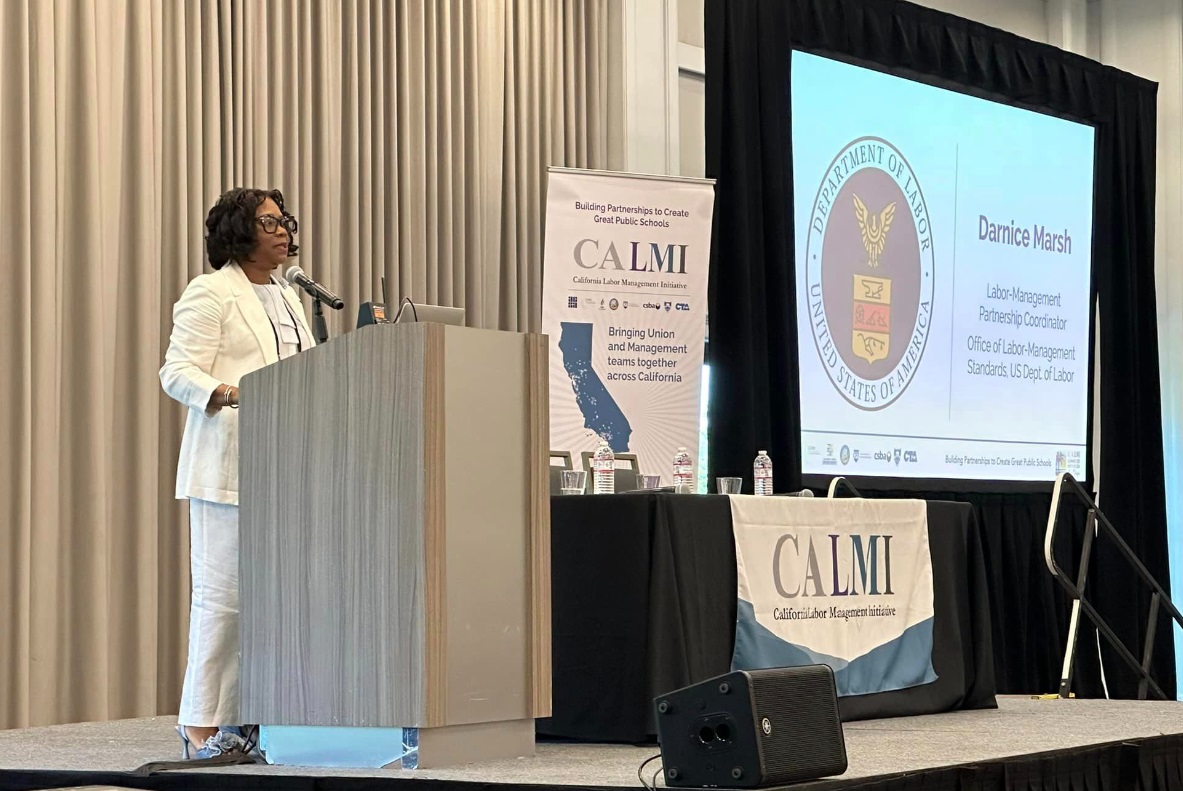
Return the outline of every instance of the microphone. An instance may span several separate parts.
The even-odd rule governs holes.
[[[310,295],[336,310],[344,309],[344,303],[342,299],[326,288],[309,277],[299,265],[293,265],[286,270],[285,278],[288,282],[301,287]]]

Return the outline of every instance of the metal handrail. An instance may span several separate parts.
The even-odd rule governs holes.
[[[1082,612],[1108,641],[1117,653],[1139,676],[1138,699],[1145,700],[1148,689],[1161,699],[1168,697],[1149,674],[1157,626],[1159,606],[1164,606],[1177,624],[1183,628],[1183,615],[1171,601],[1166,591],[1154,578],[1106,517],[1089,494],[1070,473],[1064,472],[1057,477],[1053,493],[1044,547],[1045,562],[1053,577],[1066,589],[1073,601],[1071,616],[1058,697],[1069,698],[1074,667],[1075,649],[1080,617]],[[1112,539],[1121,553],[1147,585],[1153,590],[1141,663],[1130,652],[1096,609],[1084,596],[1093,541],[1102,532]],[[1080,564],[1075,582],[1056,562],[1052,551],[1062,495],[1066,485],[1088,508]]]
[[[827,497],[833,499],[836,495],[840,487],[844,486],[854,497],[858,498],[862,497],[861,493],[845,478],[840,476],[832,479],[828,488]]]

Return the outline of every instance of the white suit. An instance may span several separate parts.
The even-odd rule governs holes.
[[[192,596],[188,660],[178,721],[190,726],[239,725],[238,668],[238,410],[224,408],[211,413],[206,408],[213,392],[220,384],[238,385],[241,377],[281,358],[279,335],[251,282],[233,261],[211,274],[202,274],[189,283],[173,311],[173,330],[160,377],[165,393],[189,408],[181,447],[176,484],[176,498],[190,500]],[[292,287],[280,289],[303,341],[310,346],[313,342],[299,298]]]
[[[178,465],[176,497],[180,499],[196,498],[224,504],[238,504],[238,411],[225,408],[211,415],[205,411],[211,395],[220,384],[238,385],[241,377],[280,359],[273,327],[249,280],[236,263],[231,262],[213,273],[200,275],[191,281],[172,311],[174,326],[160,377],[165,393],[189,408]],[[294,289],[286,286],[282,293],[300,323],[301,334],[312,342],[302,306]]]

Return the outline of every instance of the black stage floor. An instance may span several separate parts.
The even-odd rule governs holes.
[[[794,786],[805,791],[836,791],[840,789],[953,789],[960,791],[1013,788],[1028,791],[1183,789],[1183,707],[1173,702],[999,699],[999,709],[849,723],[845,729],[850,768],[842,777]],[[400,788],[410,791],[465,791],[479,785],[490,791],[532,787],[599,789],[639,787],[636,770],[657,748],[542,742],[535,757],[471,765],[447,770],[336,770],[262,765],[165,772],[143,777],[131,772],[147,762],[177,759],[179,744],[168,717],[0,731],[0,791],[91,786],[148,789],[306,789],[310,791],[365,791]]]

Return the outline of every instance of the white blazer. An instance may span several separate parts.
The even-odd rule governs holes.
[[[238,505],[238,411],[226,407],[212,413],[206,410],[213,391],[222,383],[237,386],[242,376],[278,360],[277,344],[270,320],[252,285],[237,263],[230,262],[220,269],[192,279],[173,309],[173,328],[164,364],[158,373],[165,393],[189,408],[178,462],[176,498],[192,498],[227,504]],[[281,290],[310,344],[314,343],[301,302],[294,289],[285,285]]]

